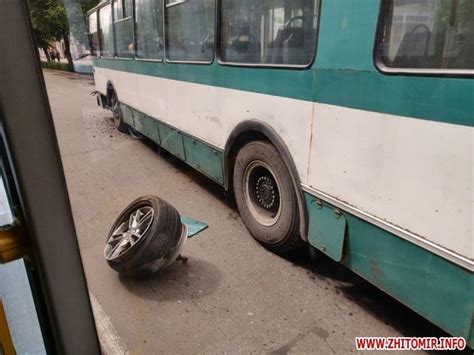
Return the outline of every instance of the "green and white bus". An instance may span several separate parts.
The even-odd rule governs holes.
[[[112,109],[118,129],[147,137],[234,194],[241,217],[256,241],[280,254],[306,243],[344,265],[451,334],[463,337],[474,347],[474,239],[473,235],[474,111],[474,0],[110,0],[100,4],[88,14],[96,88],[101,106]]]

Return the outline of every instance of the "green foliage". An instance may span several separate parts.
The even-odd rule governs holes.
[[[84,33],[84,26],[85,12],[89,9],[97,4],[100,0],[28,0],[31,21],[35,38],[38,46],[46,50],[50,47],[51,42],[64,40],[64,54],[68,61],[69,70],[73,70],[73,60],[71,56],[69,37],[70,33]],[[76,21],[72,20],[76,17]]]
[[[63,63],[52,61],[42,61],[41,64],[42,67],[48,69],[60,70],[65,71],[71,71],[69,66],[67,63]]]
[[[63,5],[60,0],[28,0],[32,24],[38,45],[49,43],[55,40],[59,40],[68,35],[69,33],[69,28],[66,13]]]
[[[87,12],[94,7],[99,3],[99,0],[82,0],[80,1],[83,15],[86,16]]]
[[[98,4],[100,0],[61,0],[64,4],[68,18],[69,24],[70,34],[78,40],[86,31],[85,27],[87,12]]]
[[[69,34],[70,27],[69,29],[68,19],[63,2],[67,1],[81,5],[76,8],[83,13],[73,14],[75,16],[79,16],[85,19],[86,12],[99,3],[99,0],[28,0],[28,2],[32,24],[38,44],[46,42],[48,43],[54,40],[60,40]]]
[[[472,17],[474,13],[474,2],[471,0],[459,0],[455,2],[447,1],[442,1],[438,2],[435,15],[435,22],[438,27],[446,27],[455,23],[462,25],[460,27],[464,26],[468,27],[473,25]]]

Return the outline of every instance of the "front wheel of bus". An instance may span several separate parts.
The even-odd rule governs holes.
[[[114,90],[111,94],[110,101],[111,110],[113,115],[113,119],[115,127],[121,132],[124,133],[128,133],[128,129],[127,126],[123,120],[123,115],[117,95]]]
[[[249,231],[257,241],[268,249],[278,253],[284,253],[300,247],[303,243],[298,234],[299,217],[297,203],[297,199],[288,168],[272,144],[261,141],[256,141],[248,144],[241,149],[236,158],[233,177],[235,198],[241,216]]]

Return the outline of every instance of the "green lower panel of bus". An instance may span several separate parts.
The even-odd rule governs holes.
[[[186,135],[183,135],[183,143],[186,156],[186,162],[197,170],[207,172],[207,175],[222,185],[224,182],[223,175],[222,156],[222,152],[212,148],[200,141]]]
[[[464,337],[470,346],[474,348],[474,274],[467,270],[416,245],[394,235],[370,223],[343,211],[340,216],[334,213],[335,207],[324,202],[322,208],[329,211],[325,214],[321,214],[321,205],[317,203],[319,199],[305,192],[305,196],[309,217],[309,242],[315,247],[327,254],[331,252],[336,255],[341,246],[336,243],[325,243],[325,250],[318,244],[313,242],[316,225],[326,225],[328,229],[325,234],[332,235],[339,241],[340,237],[337,223],[328,221],[323,219],[331,218],[340,220],[344,216],[346,224],[342,248],[343,252],[341,262],[347,267],[452,335]],[[334,249],[328,250],[332,244]]]
[[[146,115],[134,110],[133,113],[133,124],[134,128],[140,132],[148,138],[158,144],[162,143],[159,134],[159,129],[156,121],[150,117]]]
[[[183,139],[181,132],[158,121],[156,124],[158,128],[161,142],[160,145],[169,152],[178,158],[182,160],[186,161],[186,155],[184,150]]]
[[[195,138],[164,123],[125,105],[121,104],[124,121],[149,139],[153,141],[175,156],[210,178],[220,184],[224,184],[224,178],[222,158],[222,151],[216,149]]]
[[[120,104],[120,107],[123,119],[124,122],[132,126],[134,126],[134,117],[132,109],[128,106],[123,104]]]

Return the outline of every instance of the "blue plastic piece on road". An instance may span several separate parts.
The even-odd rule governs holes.
[[[181,216],[181,222],[187,226],[188,234],[187,232],[187,237],[190,238],[196,235],[201,232],[207,228],[208,228],[208,224],[196,220],[189,217],[183,216]]]

